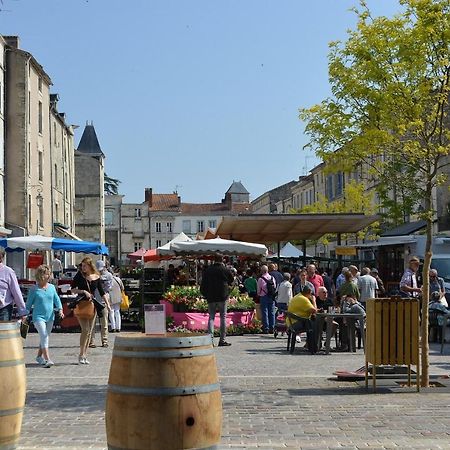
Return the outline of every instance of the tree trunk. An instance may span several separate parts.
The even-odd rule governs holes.
[[[429,387],[429,352],[428,333],[429,311],[428,305],[429,303],[429,273],[432,256],[432,240],[433,236],[432,227],[432,220],[427,220],[426,237],[426,243],[424,263],[422,273],[422,279],[423,283],[422,290],[422,305],[421,312],[422,310],[421,323],[421,387]]]

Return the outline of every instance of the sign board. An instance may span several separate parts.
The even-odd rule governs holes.
[[[352,256],[357,254],[357,252],[356,247],[350,247],[338,246],[340,247],[336,247],[335,250],[336,255],[345,255]]]
[[[144,316],[145,330],[145,334],[158,335],[164,335],[166,332],[166,322],[165,305],[161,304],[144,304]]]

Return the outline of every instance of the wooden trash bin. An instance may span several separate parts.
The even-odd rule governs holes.
[[[420,391],[419,330],[419,310],[420,304],[418,299],[395,297],[391,298],[383,298],[371,299],[366,302],[366,346],[365,357],[366,373],[365,381],[368,388],[368,366],[370,362],[373,366],[372,375],[374,392],[376,388],[376,365],[408,365],[408,386],[411,386],[411,364],[416,366],[416,377],[417,391]]]
[[[107,441],[109,449],[157,450],[161,449],[168,450],[212,448],[219,443],[221,437],[222,407],[215,356],[210,335],[191,333],[169,333],[165,336],[158,337],[134,334],[122,335],[116,338],[110,370],[106,406],[106,421]]]
[[[12,449],[16,448],[20,437],[26,392],[26,375],[23,350],[23,345],[17,321],[13,322],[0,322],[0,449]]]

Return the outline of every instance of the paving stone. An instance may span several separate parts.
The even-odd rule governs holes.
[[[299,348],[293,356],[286,352],[286,339],[259,335],[228,337],[233,346],[215,348],[223,400],[223,428],[220,449],[337,449],[342,450],[411,448],[450,449],[450,433],[447,428],[450,414],[450,389],[434,388],[417,394],[414,390],[391,389],[383,385],[376,394],[355,382],[344,382],[331,379],[334,371],[341,368],[354,370],[364,365],[364,352],[309,355]],[[109,368],[113,347],[90,349],[90,366],[77,365],[79,333],[53,333],[50,340],[52,358],[57,364],[49,369],[39,367],[34,360],[38,342],[38,335],[31,333],[27,339],[25,349],[27,368],[27,397],[20,444],[20,449],[63,450],[106,449],[106,437],[104,413]],[[430,374],[447,375],[450,366],[449,345],[444,356],[439,355],[439,347],[432,344]],[[113,345],[115,336],[110,339]]]

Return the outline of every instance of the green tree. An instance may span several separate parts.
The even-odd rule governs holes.
[[[104,178],[104,191],[105,195],[117,195],[118,193],[119,183],[120,185],[121,181],[117,179],[110,177],[105,173]]]
[[[373,17],[365,2],[361,1],[359,8],[354,8],[358,20],[356,30],[350,30],[347,41],[330,43],[329,73],[332,95],[313,107],[300,110],[300,118],[305,121],[310,146],[327,163],[339,170],[348,171],[359,165],[367,168],[368,177],[377,178],[381,201],[394,212],[398,221],[406,213],[416,213],[427,222],[426,234],[427,238],[423,275],[422,323],[421,328],[422,352],[422,386],[429,386],[428,334],[428,275],[432,256],[433,218],[435,214],[432,191],[447,180],[446,172],[449,159],[449,123],[448,119],[450,68],[450,2],[446,0],[399,0],[403,11],[391,18]],[[401,193],[406,202],[395,209],[398,199],[395,193]]]

